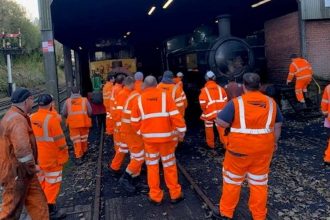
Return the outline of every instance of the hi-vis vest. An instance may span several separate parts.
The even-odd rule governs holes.
[[[174,101],[179,111],[182,115],[185,110],[185,100],[186,98],[184,93],[180,86],[176,84],[169,84],[161,83],[158,85],[158,89],[159,88],[166,92]]]
[[[121,124],[120,132],[129,133],[137,133],[132,129],[131,124],[131,115],[132,111],[133,103],[138,97],[140,95],[135,89],[129,96],[126,102],[122,111]]]
[[[294,76],[296,77],[296,80],[309,79],[311,79],[313,74],[311,65],[305,59],[299,58],[295,58],[297,59],[294,59],[290,66],[289,73],[287,81],[290,82],[292,81]]]
[[[326,114],[329,121],[330,119],[330,103],[329,105],[330,101],[330,85],[327,85],[325,89],[324,90],[322,98],[321,107],[322,112],[325,116]]]
[[[223,109],[227,101],[227,97],[223,90],[220,86],[217,85],[217,92],[212,95],[214,96],[212,96],[208,87],[204,87],[203,89],[205,92],[207,99],[208,100],[204,100],[200,99],[200,104],[202,105],[206,105],[205,109],[202,114],[201,117],[201,119],[206,120],[214,120],[219,112]]]
[[[78,97],[80,98],[71,98],[67,99],[66,104],[68,115],[67,120],[67,124],[68,124],[70,128],[74,128],[91,127],[91,120],[88,115],[87,110],[87,99],[82,97]]]
[[[235,111],[235,115],[230,130],[227,149],[236,153],[248,155],[258,155],[266,153],[272,153],[275,141],[274,130],[276,114],[276,104],[273,99],[258,92],[249,92],[233,100]]]

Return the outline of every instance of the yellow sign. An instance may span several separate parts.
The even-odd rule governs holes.
[[[136,72],[137,70],[136,63],[136,59],[115,59],[113,60],[106,60],[90,62],[90,66],[91,74],[92,74],[96,72],[100,73],[105,79],[107,73],[114,71],[112,70],[119,70],[118,72],[130,73],[132,74]],[[113,63],[117,63],[120,62],[122,63],[122,67],[117,67],[113,68]]]

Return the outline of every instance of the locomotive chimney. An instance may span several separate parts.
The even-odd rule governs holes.
[[[222,38],[231,36],[231,22],[230,17],[232,17],[228,14],[224,14],[216,17],[216,21],[218,25],[219,37]]]

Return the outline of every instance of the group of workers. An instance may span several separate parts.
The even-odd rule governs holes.
[[[186,130],[184,115],[188,105],[182,82],[183,75],[180,71],[175,79],[173,72],[165,71],[159,84],[154,76],[143,77],[143,73],[138,72],[131,76],[109,74],[103,89],[103,98],[107,113],[106,120],[106,133],[113,136],[115,155],[108,165],[108,169],[115,175],[121,174],[118,183],[129,192],[135,192],[141,185],[140,174],[143,163],[147,166],[148,197],[150,202],[160,206],[165,195],[160,187],[159,164],[161,160],[166,184],[169,190],[171,203],[176,204],[184,199],[178,177],[175,153],[178,143],[184,141]],[[241,186],[245,179],[249,182],[250,190],[249,207],[254,220],[266,219],[267,211],[268,179],[270,163],[280,136],[283,118],[278,106],[272,98],[260,92],[260,78],[258,74],[250,73],[243,74],[243,85],[231,80],[224,88],[216,83],[216,76],[211,70],[205,74],[206,85],[201,89],[199,100],[202,111],[201,119],[204,121],[206,142],[210,150],[215,148],[213,131],[215,126],[223,146],[226,150],[222,170],[223,180],[222,193],[219,205],[219,213],[222,219],[231,219],[239,200]],[[64,219],[65,214],[58,211],[55,204],[60,188],[63,166],[69,158],[66,140],[61,127],[61,117],[55,110],[52,95],[44,94],[38,97],[39,110],[31,115],[34,99],[29,90],[20,87],[12,95],[12,106],[1,120],[0,133],[0,181],[3,187],[3,199],[0,219],[19,219],[24,205],[32,219]],[[66,119],[74,149],[77,164],[80,165],[88,147],[88,135],[91,124],[91,106],[87,99],[81,96],[79,90],[73,87],[71,97],[67,99],[62,109],[62,114]],[[295,57],[290,67],[288,82],[295,76],[297,80],[296,85],[297,101],[304,102],[303,93],[311,80],[311,67],[303,59]],[[322,101],[322,111],[326,115],[325,126],[330,128],[330,86],[325,89]],[[130,161],[123,174],[120,172],[125,158],[129,153]],[[323,160],[330,165],[330,141]]]

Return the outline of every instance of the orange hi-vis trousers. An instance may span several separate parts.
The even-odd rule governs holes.
[[[40,172],[37,174],[41,187],[43,190],[47,199],[47,203],[50,204],[56,204],[56,200],[58,196],[60,190],[62,179],[62,172],[63,168],[62,166],[58,166],[51,169],[45,169],[41,168]]]
[[[220,211],[221,215],[232,218],[236,207],[239,201],[241,186],[242,183],[246,178],[249,184],[250,189],[249,208],[252,214],[254,220],[266,220],[267,208],[266,208],[268,193],[268,178],[269,168],[272,156],[272,155],[245,156],[241,157],[235,156],[230,152],[226,151],[225,158],[223,164],[223,186],[222,195],[220,201]]]
[[[2,204],[2,209],[0,212],[0,219],[19,219],[24,206],[25,206],[29,215],[32,219],[45,220],[49,220],[49,213],[46,198],[41,188],[40,184],[36,175],[29,180],[27,179],[15,179],[3,185]]]
[[[110,113],[108,112],[107,111],[106,120],[106,134],[111,135],[114,133],[114,122]]]
[[[147,168],[147,176],[149,188],[150,189],[149,194],[150,199],[156,202],[161,202],[163,198],[163,192],[160,188],[159,163],[160,158],[161,159],[163,167],[165,182],[169,190],[171,199],[178,199],[181,195],[181,186],[178,182],[178,177],[176,161],[175,154],[175,150],[178,142],[174,142],[158,143],[145,143],[145,157]]]
[[[306,92],[307,92],[307,88],[310,83],[312,79],[310,78],[305,78],[307,79],[302,79],[296,80],[295,87],[295,91],[296,97],[299,102],[305,102],[304,96],[303,93]]]
[[[88,140],[89,128],[85,127],[83,128],[69,128],[70,133],[70,137],[72,141],[74,146],[74,150],[75,156],[76,158],[80,158],[87,152],[88,148]]]
[[[108,165],[112,168],[110,169],[116,170],[116,171],[120,169],[125,157],[128,153],[128,146],[125,141],[121,141],[125,139],[122,139],[122,135],[119,131],[119,128],[115,128],[114,133],[114,139],[115,155],[113,159],[112,160],[111,164]]]
[[[214,121],[204,121],[205,127],[206,142],[209,147],[211,148],[215,148],[214,132],[213,128],[214,126]],[[225,145],[226,147],[226,136],[225,138],[224,133],[225,129],[219,126],[216,126],[219,136],[220,140],[224,147]]]
[[[324,162],[330,163],[330,128],[327,128],[328,138],[327,144],[327,148],[324,155]]]
[[[143,142],[142,138],[136,134],[132,133],[122,133],[122,140],[125,140],[125,142],[128,146],[130,154],[130,161],[125,171],[133,177],[136,177],[140,175],[141,169],[144,162],[144,158],[145,154]]]

